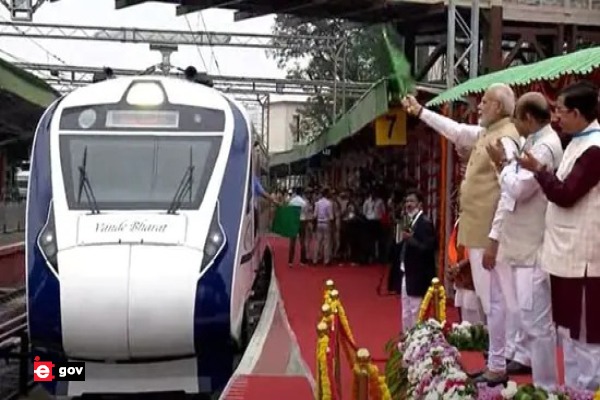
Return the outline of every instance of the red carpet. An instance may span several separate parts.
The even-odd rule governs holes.
[[[286,400],[309,400],[315,398],[311,388],[304,377],[288,376],[285,377],[254,374],[250,376],[238,376],[229,392],[224,396],[223,400],[242,400],[259,399],[282,398],[285,396]]]
[[[316,327],[322,302],[324,284],[327,279],[333,279],[339,291],[358,345],[367,348],[375,359],[385,358],[384,345],[400,331],[401,325],[399,296],[380,296],[376,291],[385,270],[385,266],[335,266],[301,267],[297,264],[291,268],[287,264],[288,240],[280,238],[272,238],[271,242],[275,253],[276,274],[290,324],[296,335],[304,358],[314,374],[315,369]],[[463,352],[463,363],[469,372],[484,367],[484,359],[480,352]],[[343,368],[342,380],[343,384],[343,399],[350,399],[351,375],[348,368]],[[448,317],[450,321],[458,321],[456,309],[448,308]],[[518,383],[531,383],[531,376],[513,377]],[[560,376],[562,376],[562,355],[559,351]],[[383,363],[378,365],[383,372]]]

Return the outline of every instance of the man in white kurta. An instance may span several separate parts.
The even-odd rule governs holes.
[[[550,275],[553,319],[558,327],[563,343],[566,385],[594,391],[600,389],[600,321],[597,308],[600,303],[600,126],[598,122],[599,88],[589,82],[579,81],[563,89],[556,100],[556,113],[563,133],[572,137],[565,150],[557,172],[547,169],[533,154],[526,152],[518,161],[521,166],[535,172],[535,177],[549,202],[546,214],[544,238],[541,257],[542,268]]]
[[[515,105],[515,97],[511,88],[505,85],[492,85],[485,93],[478,107],[481,125],[472,125],[462,124],[428,110],[421,106],[414,97],[409,96],[402,101],[408,112],[418,117],[424,122],[459,147],[472,149],[464,179],[461,185],[460,204],[459,243],[468,249],[475,288],[487,317],[488,329],[490,339],[487,369],[477,376],[476,380],[493,386],[507,382],[505,353],[506,333],[506,306],[516,310],[516,302],[508,304],[505,299],[512,300],[517,296],[508,292],[512,290],[512,269],[507,265],[496,265],[496,260],[503,219],[507,212],[512,211],[513,201],[508,193],[502,192],[490,160],[485,149],[487,145],[500,140],[505,150],[506,159],[512,159],[517,152],[519,135],[511,121]]]
[[[515,201],[514,210],[506,215],[500,241],[498,257],[502,262],[510,264],[514,273],[513,283],[520,311],[517,320],[517,332],[513,360],[507,367],[507,372],[512,373],[524,372],[527,366],[531,366],[534,384],[548,390],[553,390],[558,384],[556,365],[556,336],[552,318],[550,283],[549,275],[543,271],[540,265],[540,253],[543,241],[547,200],[532,172],[519,167],[516,160],[507,164],[501,146],[489,146],[488,152],[500,173],[501,186]],[[514,123],[522,137],[526,138],[523,149],[530,152],[550,170],[555,170],[561,161],[563,153],[560,138],[550,125],[551,115],[549,104],[541,93],[527,93],[520,98],[517,103]]]

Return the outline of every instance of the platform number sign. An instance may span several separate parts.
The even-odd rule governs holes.
[[[406,145],[407,141],[406,128],[406,112],[399,108],[397,109],[393,109],[376,119],[375,123],[376,143],[377,146],[391,146]]]

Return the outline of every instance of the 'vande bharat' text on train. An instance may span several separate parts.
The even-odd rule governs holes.
[[[149,223],[145,221],[123,221],[119,223],[96,223],[96,232],[101,233],[111,233],[134,232],[150,232],[163,233],[166,231],[168,224],[157,224]]]

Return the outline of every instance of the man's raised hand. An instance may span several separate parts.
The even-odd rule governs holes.
[[[414,116],[417,116],[420,112],[422,108],[422,107],[413,95],[406,95],[401,101],[401,103],[403,107],[407,112],[408,113]]]

